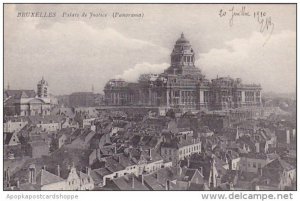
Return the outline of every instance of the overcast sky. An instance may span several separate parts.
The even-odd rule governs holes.
[[[245,83],[260,83],[264,91],[283,92],[295,92],[296,84],[296,5],[234,5],[234,11],[239,12],[245,6],[245,12],[249,12],[249,16],[235,16],[230,26],[230,22],[232,5],[104,5],[5,5],[4,26],[4,80],[5,86],[9,83],[11,89],[36,89],[36,84],[43,76],[48,81],[51,94],[67,94],[80,91],[90,91],[93,84],[96,92],[102,92],[104,85],[109,79],[121,77],[129,81],[135,81],[140,73],[160,73],[170,65],[170,54],[176,41],[182,32],[191,43],[196,55],[196,64],[209,79],[222,76],[241,77]],[[17,17],[18,12],[55,12],[57,17]],[[112,18],[112,12],[127,13],[143,13],[143,18]],[[270,26],[264,29],[253,15],[255,11],[265,12],[265,17],[259,19],[268,19]],[[88,17],[62,17],[63,12],[81,14],[86,11]],[[107,13],[108,17],[99,17],[89,19],[89,12],[98,13]],[[220,10],[226,11],[226,15],[222,17],[219,16]],[[271,25],[275,26],[271,34]]]

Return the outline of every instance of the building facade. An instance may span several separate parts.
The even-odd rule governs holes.
[[[257,107],[261,106],[261,86],[256,84],[243,84],[241,79],[235,79],[228,77],[222,77],[210,80],[206,79],[199,68],[195,67],[195,53],[189,42],[182,33],[181,36],[176,42],[173,50],[171,54],[171,65],[161,74],[142,74],[137,83],[130,83],[120,79],[113,79],[108,82],[104,88],[105,96],[105,104],[112,106],[128,106],[132,105],[139,106],[146,106],[172,108],[177,108],[185,110],[221,110],[235,108],[248,107],[252,106]]]
[[[50,99],[48,95],[48,83],[42,77],[42,80],[38,82],[37,87],[37,93],[33,90],[5,90],[4,95],[4,115],[7,116],[25,116],[46,115],[50,115],[51,105]]]

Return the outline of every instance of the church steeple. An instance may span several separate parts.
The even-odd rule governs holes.
[[[38,82],[37,87],[37,96],[40,98],[47,98],[48,96],[48,85],[47,81],[44,80],[44,76],[42,76],[42,79]]]

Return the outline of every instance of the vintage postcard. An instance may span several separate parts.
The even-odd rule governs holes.
[[[8,191],[194,191],[297,191],[296,115],[296,4],[4,4],[4,50],[3,123],[3,190]],[[269,194],[276,199],[282,199],[283,194]]]

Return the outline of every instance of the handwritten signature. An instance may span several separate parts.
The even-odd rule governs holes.
[[[225,17],[229,17],[229,25],[231,28],[234,24],[234,20],[238,18],[245,17],[251,18],[253,15],[253,19],[258,23],[260,27],[259,30],[261,34],[266,33],[266,39],[264,42],[263,46],[265,45],[268,40],[270,40],[271,37],[273,33],[275,25],[274,24],[271,17],[264,11],[256,11],[252,12],[248,10],[246,6],[244,6],[237,8],[235,6],[231,6],[233,7],[227,10],[223,9],[220,9],[219,14],[221,18]]]

